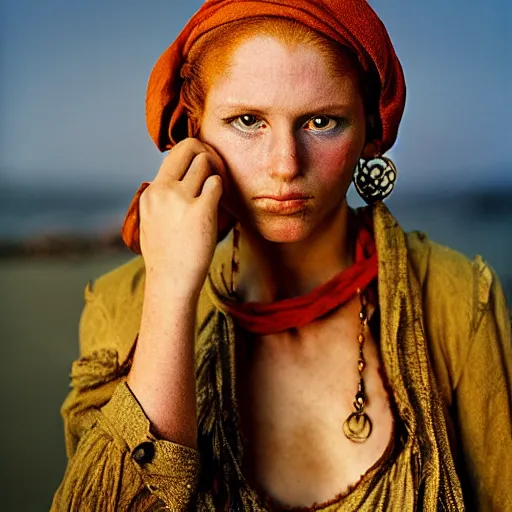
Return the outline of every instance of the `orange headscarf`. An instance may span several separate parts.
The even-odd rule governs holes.
[[[405,82],[401,66],[385,28],[366,0],[206,0],[168,49],[160,56],[151,73],[148,84],[146,99],[146,121],[150,136],[161,151],[168,150],[181,140],[189,136],[189,121],[181,93],[182,83],[181,70],[194,43],[207,32],[228,23],[258,17],[278,17],[296,21],[337,42],[352,50],[358,59],[364,71],[376,73],[379,77],[380,89],[378,108],[382,131],[380,140],[375,141],[378,155],[385,153],[395,142],[405,103]],[[122,235],[126,245],[134,251],[140,254],[139,235],[139,218],[138,203],[141,194],[149,184],[144,182],[133,199],[126,216],[122,231]]]
[[[181,96],[182,79],[180,73],[192,46],[202,35],[215,28],[228,23],[256,17],[280,17],[296,21],[349,48],[355,53],[363,69],[368,72],[375,71],[378,75],[380,83],[379,112],[382,129],[381,141],[377,141],[379,154],[383,154],[392,146],[396,138],[405,103],[405,83],[402,69],[386,30],[379,18],[365,0],[207,0],[190,20],[174,42],[159,58],[150,74],[146,99],[146,121],[150,136],[161,151],[167,150],[189,135],[187,114]]]

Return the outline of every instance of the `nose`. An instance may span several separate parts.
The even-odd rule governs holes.
[[[270,177],[284,181],[291,181],[302,172],[299,159],[299,147],[296,135],[292,130],[283,130],[279,132],[274,131],[270,147],[269,170]]]

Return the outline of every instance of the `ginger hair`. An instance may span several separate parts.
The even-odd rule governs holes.
[[[353,51],[337,42],[322,35],[298,22],[286,18],[258,17],[249,20],[237,21],[220,26],[202,36],[191,49],[181,72],[183,83],[181,93],[189,120],[189,135],[194,137],[198,135],[208,90],[220,75],[225,76],[229,71],[231,56],[240,45],[256,36],[269,36],[287,45],[292,49],[300,45],[311,45],[324,57],[332,72],[347,73],[347,59],[340,58],[340,53],[349,58],[348,62],[357,72],[367,119],[366,139],[369,141],[380,137],[381,131],[378,107],[380,87],[376,71],[365,72]]]

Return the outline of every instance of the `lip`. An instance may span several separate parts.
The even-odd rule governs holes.
[[[298,196],[301,198],[289,199],[284,200],[282,199],[277,199],[270,197],[261,197],[255,198],[258,207],[269,213],[282,214],[292,214],[297,213],[305,209],[307,203],[310,198],[303,196]],[[288,196],[279,196],[283,198]]]
[[[255,198],[258,199],[272,199],[276,201],[304,200],[308,199],[312,196],[308,196],[300,193],[287,193],[289,194],[279,195],[269,195],[259,196]]]

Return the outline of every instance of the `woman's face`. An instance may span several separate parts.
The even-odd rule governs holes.
[[[322,54],[315,47],[302,45],[291,48],[273,38],[258,36],[241,44],[233,53],[228,70],[216,78],[207,93],[199,138],[214,147],[224,159],[227,165],[230,182],[224,185],[227,199],[244,227],[273,242],[301,242],[339,213],[357,162],[364,149],[365,137],[365,112],[356,71],[347,57],[346,66],[341,63],[340,70],[334,71]]]

